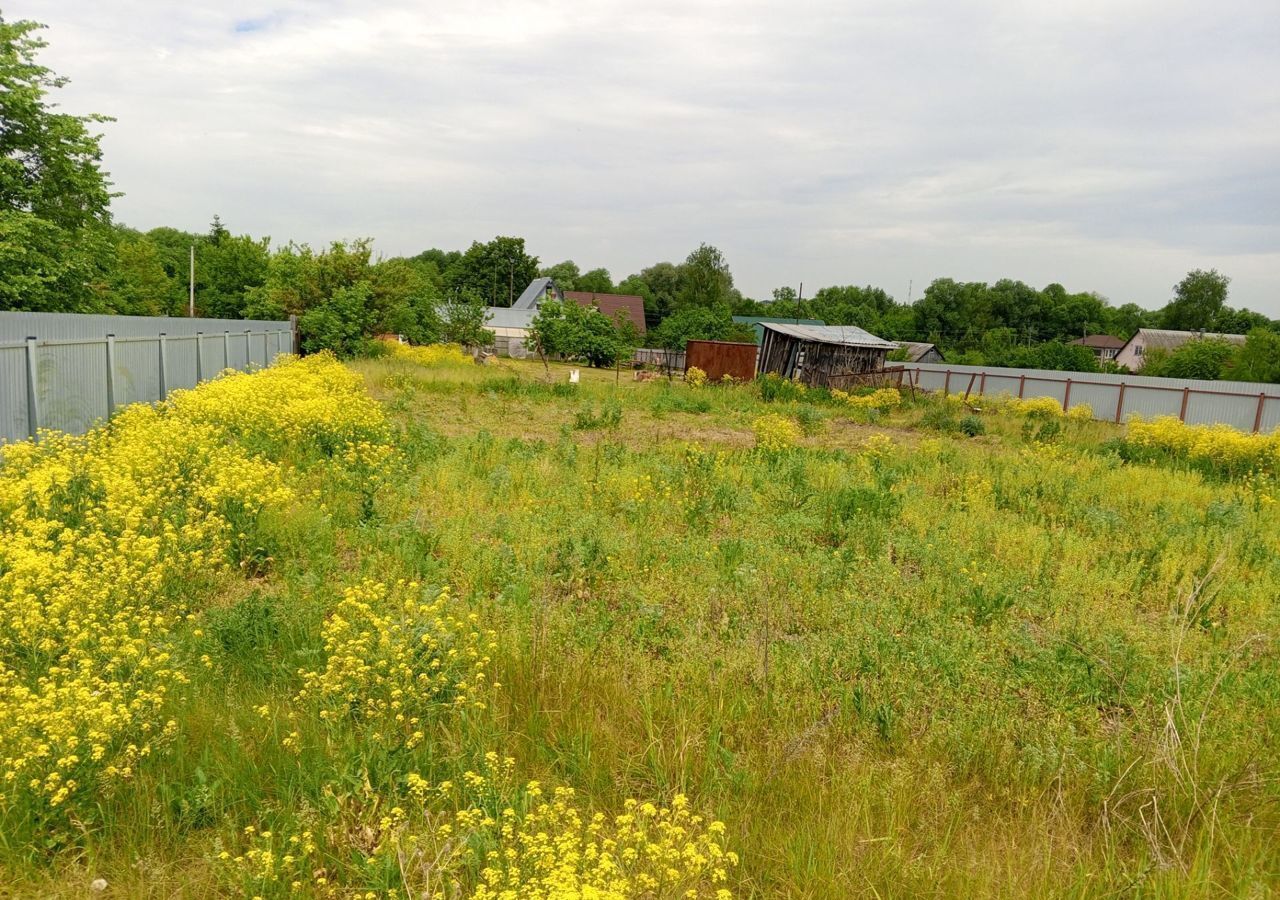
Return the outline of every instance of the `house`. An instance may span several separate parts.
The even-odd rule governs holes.
[[[628,295],[582,291],[564,291],[563,300],[574,302],[583,307],[596,307],[611,321],[629,321],[636,329],[639,334],[644,334],[646,330],[643,298],[637,295]]]
[[[919,363],[941,363],[946,361],[936,345],[932,343],[905,341],[896,342],[898,348],[906,351],[906,357],[905,361]]]
[[[756,333],[756,339],[757,345],[763,339],[763,323],[785,323],[822,326],[826,324],[823,320],[760,316],[740,316],[734,315],[731,320],[736,323],[750,325]]]
[[[760,374],[775,373],[785,378],[798,380],[811,386],[844,387],[856,382],[856,376],[884,370],[887,353],[898,348],[896,343],[884,340],[855,326],[822,326],[764,322],[757,369]]]
[[[541,277],[533,280],[515,301],[510,308],[515,309],[535,309],[546,299],[562,299],[561,293],[556,286],[554,280],[549,277]]]
[[[1091,350],[1100,361],[1114,360],[1119,352],[1126,344],[1124,340],[1111,335],[1101,334],[1097,335],[1090,335],[1068,342],[1072,345],[1082,346]]]
[[[540,305],[549,300],[572,302],[584,307],[596,307],[608,318],[615,320],[619,317],[632,323],[642,335],[645,331],[643,298],[633,295],[559,290],[552,278],[542,277],[533,280],[510,307],[488,307],[485,328],[495,334],[494,350],[498,355],[524,358],[530,351],[527,344],[528,331]]]
[[[1146,356],[1153,350],[1172,352],[1190,341],[1202,339],[1223,340],[1236,345],[1243,345],[1247,339],[1244,335],[1209,333],[1202,331],[1182,331],[1144,328],[1137,331],[1116,354],[1115,363],[1132,371],[1139,371],[1144,364]]]

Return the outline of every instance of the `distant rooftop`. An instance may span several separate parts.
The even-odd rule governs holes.
[[[1126,341],[1115,336],[1103,334],[1091,335],[1070,341],[1069,344],[1099,349],[1119,349],[1125,345]]]

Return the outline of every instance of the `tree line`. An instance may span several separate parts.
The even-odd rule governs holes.
[[[195,258],[195,312],[211,317],[274,319],[297,316],[304,350],[331,349],[346,356],[368,351],[378,333],[398,333],[415,342],[452,341],[475,345],[492,340],[484,325],[487,306],[510,306],[534,277],[550,275],[561,289],[638,295],[644,303],[647,346],[681,350],[689,339],[754,340],[754,331],[733,316],[805,318],[858,326],[889,340],[935,342],[952,362],[1093,371],[1099,366],[1092,352],[1069,342],[1094,333],[1126,338],[1143,326],[1250,335],[1244,348],[1209,339],[1148,360],[1144,373],[1280,380],[1280,322],[1227,304],[1229,280],[1217,271],[1192,271],[1174,288],[1169,303],[1158,311],[1111,301],[1094,292],[1071,292],[1056,282],[1040,289],[1010,278],[990,284],[939,278],[905,304],[878,286],[831,285],[803,298],[793,287],[778,287],[768,299],[750,299],[737,288],[725,254],[711,244],[701,244],[679,262],[659,261],[616,282],[605,268],[581,269],[572,259],[544,266],[519,236],[501,236],[460,249],[429,249],[412,256],[377,258],[367,237],[316,247],[234,232],[216,215],[202,234],[165,226],[143,232],[113,221],[112,191],[95,128],[104,118],[63,113],[49,97],[66,82],[36,60],[43,43],[36,22],[0,22],[0,309],[183,316],[187,312],[191,253]],[[630,327],[590,310],[576,313],[565,305],[549,305],[534,335],[563,353],[606,365],[642,341]]]

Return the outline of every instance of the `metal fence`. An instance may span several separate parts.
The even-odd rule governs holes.
[[[292,321],[275,321],[0,312],[0,443],[28,438],[45,428],[81,434],[123,404],[160,401],[175,389],[192,387],[226,369],[247,371],[270,364],[278,354],[296,352],[296,330]]]
[[[1280,426],[1280,385],[1240,382],[1210,381],[1007,368],[980,367],[906,362],[902,364],[916,388],[977,396],[1004,394],[1026,398],[1047,396],[1057,399],[1065,408],[1088,403],[1096,419],[1119,422],[1134,414],[1148,417],[1172,415],[1189,424],[1226,424],[1244,431],[1269,432]]]

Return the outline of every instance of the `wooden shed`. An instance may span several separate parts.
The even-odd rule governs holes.
[[[819,326],[776,323],[762,323],[764,331],[759,353],[758,372],[762,374],[772,372],[789,379],[796,379],[810,386],[845,387],[850,377],[884,370],[887,353],[898,348],[896,343],[884,340],[856,326]]]

